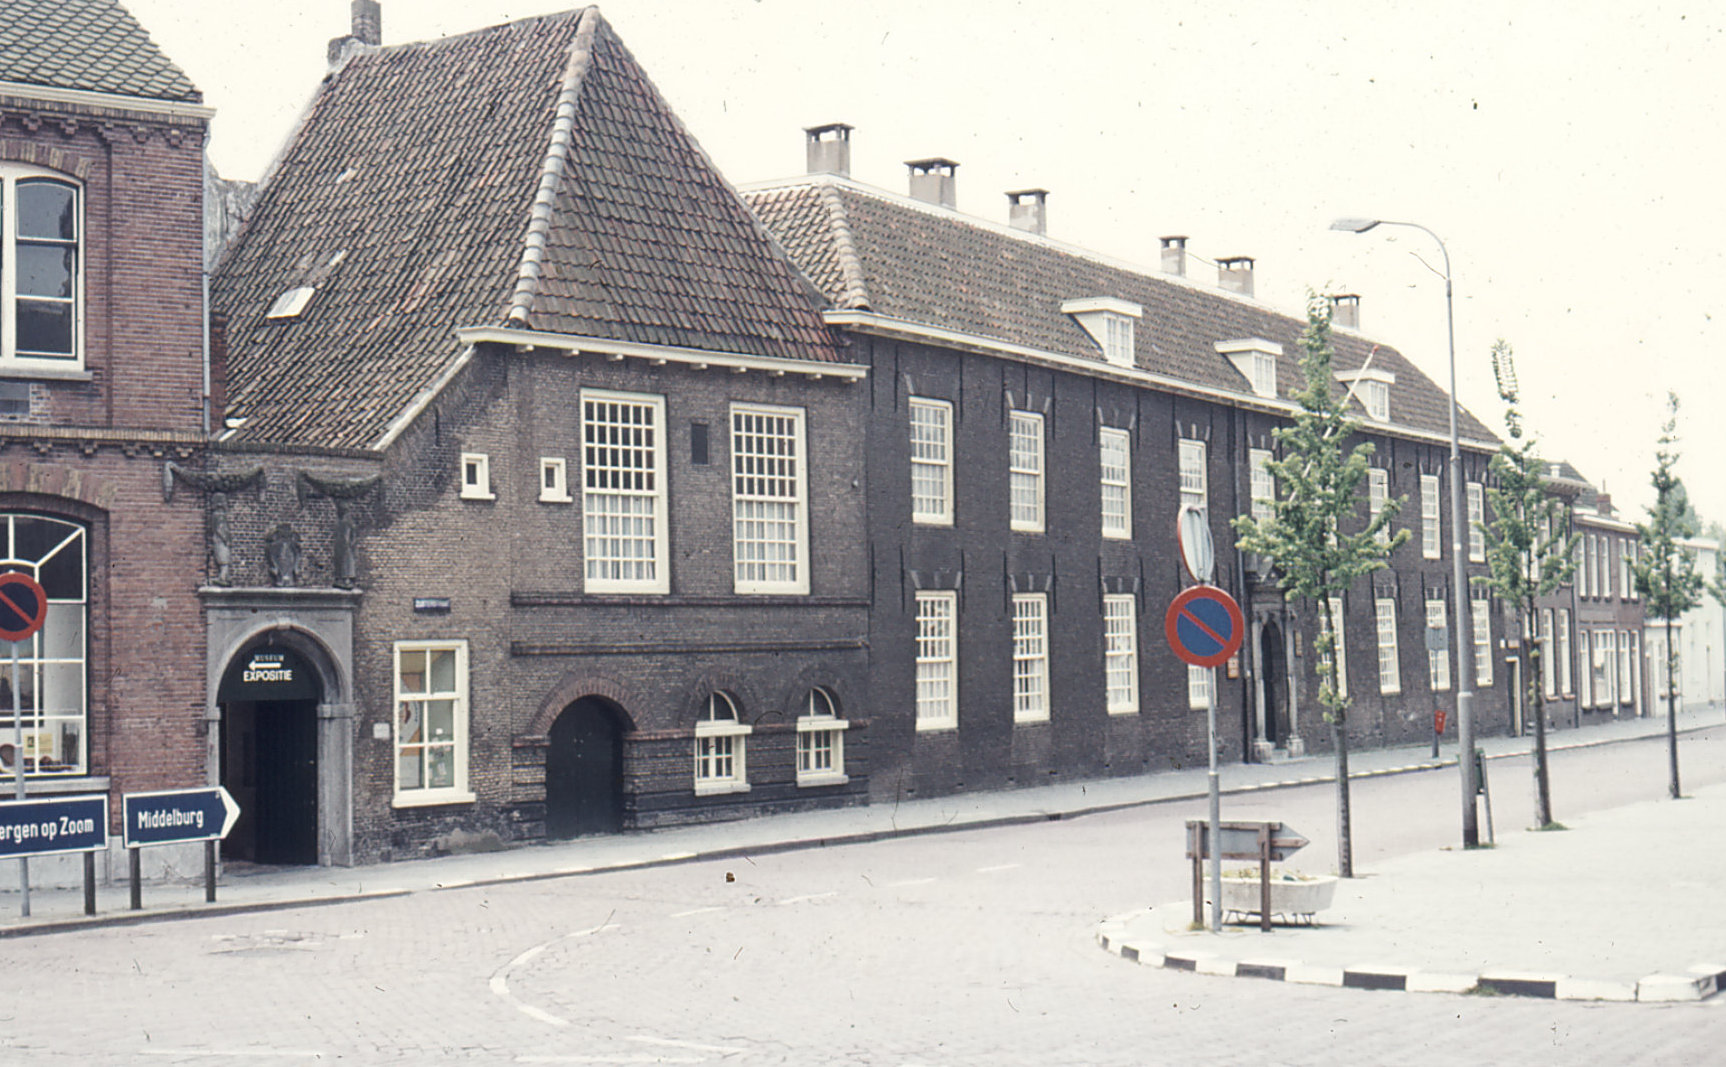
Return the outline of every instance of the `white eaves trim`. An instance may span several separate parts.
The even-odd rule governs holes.
[[[390,422],[384,433],[372,446],[373,451],[385,451],[407,427],[411,425],[472,359],[474,351],[472,345],[467,345],[433,382],[420,392],[403,412]]]
[[[84,90],[76,90],[6,81],[0,81],[0,95],[97,108],[124,110],[137,113],[196,119],[208,121],[216,115],[216,108],[206,105]]]
[[[794,374],[814,379],[833,378],[847,383],[862,380],[868,376],[868,367],[859,364],[829,363],[774,357],[766,357],[672,346],[662,346],[567,334],[488,326],[456,329],[456,334],[463,344],[470,346],[485,343],[505,344],[523,348],[542,348],[571,354],[592,353],[642,359],[657,363],[680,363],[698,368],[723,367],[740,371],[756,370],[775,375]]]
[[[1335,372],[1334,377],[1338,382],[1376,381],[1394,385],[1396,381],[1396,375],[1392,372],[1378,368],[1364,367],[1356,370],[1347,370]]]
[[[868,311],[839,309],[822,313],[828,324],[877,335],[915,340],[986,354],[1003,355],[1099,378],[1161,388],[1175,393],[1203,399],[1218,400],[1249,409],[1286,415],[1300,411],[1299,406],[1291,402],[1258,397],[1251,393],[1212,388],[1134,368],[1126,368],[977,335],[893,318]],[[1398,425],[1374,424],[1373,429],[1393,428],[1398,434],[1415,439],[1448,445],[1450,436]],[[1498,444],[1464,438],[1460,442],[1484,451],[1497,451]]]
[[[1083,315],[1089,313],[1104,312],[1115,313],[1137,319],[1143,316],[1143,306],[1123,299],[1107,296],[1067,300],[1061,306],[1061,313],[1071,315]]]

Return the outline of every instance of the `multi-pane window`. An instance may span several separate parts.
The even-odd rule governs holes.
[[[1276,359],[1271,353],[1255,350],[1250,353],[1251,367],[1250,382],[1255,395],[1262,397],[1277,397]]]
[[[1188,687],[1189,707],[1196,710],[1203,710],[1210,706],[1211,693],[1210,680],[1213,669],[1189,665],[1187,669],[1188,675]]]
[[[1484,528],[1484,489],[1481,483],[1469,481],[1466,485],[1468,528],[1468,559],[1474,562],[1483,562],[1486,557],[1486,542]]]
[[[1630,633],[1626,631],[1618,631],[1617,657],[1618,699],[1621,704],[1629,704],[1633,702],[1633,680]]]
[[[916,723],[919,730],[954,728],[957,724],[957,593],[953,591],[920,591],[915,594],[915,608],[917,628],[915,654],[916,684]]]
[[[1582,596],[1591,597],[1597,596],[1597,567],[1598,553],[1595,534],[1589,533],[1583,537],[1584,561],[1580,592]]]
[[[1109,713],[1130,713],[1139,711],[1136,610],[1136,598],[1133,594],[1104,595],[1103,605],[1106,708]]]
[[[1493,684],[1493,661],[1490,622],[1490,601],[1477,599],[1470,602],[1471,612],[1471,638],[1477,685],[1485,687]]]
[[[1179,462],[1180,498],[1183,506],[1190,505],[1203,510],[1207,508],[1206,444],[1200,440],[1181,438],[1179,442]]]
[[[1573,692],[1570,625],[1570,611],[1566,609],[1557,609],[1555,628],[1556,651],[1553,658],[1559,674],[1558,682],[1561,694],[1567,695]]]
[[[0,245],[0,363],[35,366],[76,364],[81,355],[82,235],[81,191],[78,185],[52,176],[48,171],[16,164],[0,164],[0,218],[4,223]]]
[[[952,404],[944,401],[913,397],[909,402],[912,514],[915,523],[950,525],[953,521]]]
[[[1635,601],[1639,599],[1639,594],[1635,586],[1634,575],[1638,549],[1637,541],[1627,540],[1624,546],[1625,550],[1624,565],[1625,569],[1624,582],[1625,598]]]
[[[1381,597],[1375,600],[1379,665],[1379,681],[1381,694],[1400,694],[1400,674],[1396,622],[1396,602],[1394,598]]]
[[[1578,676],[1578,707],[1589,708],[1594,706],[1594,666],[1590,647],[1594,642],[1593,631],[1580,628],[1577,637],[1579,667]]]
[[[1331,655],[1335,657],[1335,684],[1338,697],[1344,699],[1348,697],[1348,677],[1346,647],[1346,637],[1344,625],[1344,601],[1340,598],[1333,597],[1328,599],[1330,632],[1333,638]]]
[[[1369,523],[1376,520],[1386,507],[1389,495],[1389,475],[1387,470],[1371,466],[1368,470],[1369,494]],[[1389,543],[1391,533],[1388,522],[1375,536],[1380,543]]]
[[[1099,434],[1102,537],[1117,539],[1130,538],[1132,534],[1131,513],[1131,489],[1130,434],[1126,431],[1103,427]]]
[[[741,722],[735,700],[727,693],[715,690],[710,694],[703,717],[696,722],[694,744],[694,785],[697,795],[748,791],[746,760],[747,739],[753,728]]]
[[[1423,558],[1438,559],[1441,555],[1439,478],[1435,475],[1422,474],[1420,478],[1421,504],[1421,541]]]
[[[1010,417],[1010,526],[1014,531],[1041,532],[1044,528],[1044,424],[1042,415],[1028,412],[1012,411]]]
[[[1362,379],[1356,383],[1357,394],[1369,418],[1379,422],[1389,421],[1389,386],[1386,382],[1373,379]]]
[[[846,781],[844,766],[844,733],[848,725],[838,714],[835,700],[828,690],[817,687],[809,691],[805,714],[797,719],[797,782],[799,786],[838,784]]]
[[[1014,722],[1043,721],[1049,719],[1048,639],[1047,594],[1015,594],[1012,598],[1013,636],[1013,670]]]
[[[582,391],[584,561],[587,592],[665,592],[669,589],[666,556],[663,423],[664,405],[662,397]]]
[[[1255,521],[1262,524],[1268,522],[1274,517],[1275,481],[1268,466],[1273,454],[1265,449],[1249,449],[1251,515]]]
[[[1594,707],[1609,708],[1615,703],[1616,661],[1614,650],[1614,630],[1597,630],[1591,634],[1592,654],[1592,682]]]
[[[4,514],[0,516],[0,572],[17,571],[36,578],[48,598],[46,621],[35,635],[18,644],[18,729],[22,736],[23,769],[28,776],[88,774],[86,677],[88,614],[87,534],[84,526],[61,520],[23,514]],[[16,769],[11,757],[14,737],[12,674],[0,666],[0,745],[6,746],[7,759],[0,760],[0,770],[9,779]]]
[[[1429,642],[1428,654],[1429,666],[1429,687],[1434,691],[1448,691],[1451,687],[1449,646],[1443,649],[1432,649]],[[1443,631],[1448,629],[1447,606],[1445,599],[1440,598],[1425,600],[1426,626],[1428,631],[1437,630]]]
[[[1623,695],[1624,702],[1628,704],[1638,704],[1641,699],[1642,683],[1639,635],[1632,631],[1620,633],[1625,655],[1623,662],[1627,668],[1624,675],[1627,690]]]
[[[1543,691],[1548,698],[1557,697],[1557,668],[1553,629],[1554,617],[1552,609],[1542,609],[1539,613],[1538,633]]]
[[[1105,332],[1104,352],[1105,358],[1111,364],[1130,367],[1134,365],[1134,323],[1132,319],[1124,315],[1108,313],[1103,316]]]
[[[801,409],[734,405],[731,412],[734,532],[734,588],[737,593],[808,593],[809,587],[804,444],[804,414]]]
[[[473,799],[467,788],[468,702],[467,647],[466,641],[442,642],[398,642],[395,646],[395,804],[399,806]]]

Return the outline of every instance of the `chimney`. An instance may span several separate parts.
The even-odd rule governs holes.
[[[379,0],[351,0],[351,32],[347,35],[331,39],[328,45],[327,58],[332,69],[338,67],[360,46],[381,47],[381,6]]]
[[[1353,329],[1359,329],[1360,325],[1359,310],[1360,298],[1359,294],[1336,294],[1329,297],[1333,310],[1333,322],[1337,325]]]
[[[1250,297],[1254,294],[1253,272],[1254,266],[1254,258],[1245,256],[1218,258],[1218,284],[1223,289]]]
[[[808,174],[828,173],[848,177],[850,170],[850,135],[853,127],[842,122],[804,128],[807,138],[806,153]]]
[[[909,169],[909,194],[913,199],[951,209],[956,208],[956,184],[955,173],[958,163],[949,159],[938,157],[906,162]]]
[[[1049,190],[1036,188],[1009,192],[1005,194],[1009,200],[1009,224],[1011,228],[1041,235],[1047,234],[1047,217],[1046,200]]]
[[[1161,236],[1161,265],[1164,273],[1184,277],[1186,273],[1186,245],[1189,237],[1183,235]]]

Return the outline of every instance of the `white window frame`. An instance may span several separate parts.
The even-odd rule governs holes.
[[[1493,652],[1491,633],[1491,601],[1486,599],[1474,599],[1470,601],[1471,613],[1471,640],[1477,675],[1476,682],[1479,687],[1490,687],[1494,681]]]
[[[1629,631],[1621,629],[1618,633],[1617,661],[1618,701],[1621,705],[1633,704],[1633,689],[1632,650]]]
[[[392,775],[393,786],[392,807],[399,808],[474,802],[468,783],[470,695],[467,640],[396,641],[393,654]],[[403,785],[402,766],[405,747],[425,748],[434,745],[448,750],[451,763],[451,784],[443,787]],[[426,705],[434,701],[451,700],[451,736],[448,741],[428,736],[417,741],[403,737],[404,728],[424,731],[429,727]],[[429,656],[440,653],[453,653],[453,689],[431,690]],[[403,657],[422,653],[428,658],[423,689],[409,690],[403,684]],[[422,783],[430,778],[429,763],[420,764]]]
[[[928,590],[916,592],[914,598],[914,633],[916,727],[918,731],[950,730],[958,727],[958,599],[956,590]]]
[[[1636,587],[1634,577],[1638,551],[1638,541],[1631,539],[1625,542],[1626,555],[1625,572],[1625,597],[1632,602],[1640,600],[1640,594]]]
[[[1448,646],[1443,650],[1428,649],[1429,689],[1434,692],[1446,692],[1452,689],[1451,662],[1450,650]],[[1426,629],[1446,629],[1448,639],[1448,602],[1443,596],[1425,600]]]
[[[1270,450],[1260,449],[1249,449],[1251,515],[1255,521],[1261,524],[1271,521],[1275,515],[1275,479],[1267,466],[1274,456]]]
[[[821,687],[813,687],[807,695],[804,714],[797,719],[796,782],[799,787],[814,787],[844,784],[849,781],[845,770],[844,743],[848,722],[838,714],[836,701],[831,692]]]
[[[1193,710],[1204,710],[1209,707],[1210,693],[1210,679],[1214,668],[1210,668],[1187,665],[1187,687],[1189,708]]]
[[[488,454],[463,452],[460,457],[460,486],[459,495],[462,500],[493,501],[496,497],[491,488]]]
[[[1442,557],[1442,541],[1440,529],[1441,511],[1439,479],[1438,475],[1422,474],[1420,478],[1421,500],[1421,545],[1423,559],[1438,559]]]
[[[1468,526],[1468,559],[1472,562],[1484,562],[1486,558],[1486,539],[1483,527],[1485,519],[1485,511],[1484,486],[1478,482],[1467,482],[1466,487]]]
[[[1584,570],[1582,595],[1591,598],[1597,596],[1598,584],[1598,550],[1594,533],[1588,533],[1583,537],[1584,549]]]
[[[1592,708],[1594,704],[1593,663],[1593,645],[1592,631],[1579,627],[1577,645],[1580,671],[1577,681],[1577,707],[1585,709]]]
[[[1140,710],[1138,678],[1136,596],[1132,594],[1106,594],[1103,598],[1104,673],[1106,710],[1110,714],[1133,714]]]
[[[908,403],[909,443],[911,466],[911,502],[913,523],[951,526],[954,521],[953,450],[953,405],[948,401],[911,396]],[[919,494],[919,484],[938,483],[939,495]]]
[[[808,594],[810,586],[805,410],[799,407],[735,403],[731,405],[731,469],[732,475],[734,591],[739,594]],[[755,440],[777,442],[777,451],[753,452],[744,442]],[[765,427],[788,423],[791,432],[768,433]],[[789,536],[771,536],[771,531],[789,526]]]
[[[1368,467],[1369,526],[1384,510],[1389,500],[1389,471],[1378,467]],[[1374,537],[1380,544],[1389,543],[1391,533],[1388,522]]]
[[[1399,655],[1397,635],[1396,599],[1387,597],[1375,598],[1379,663],[1379,682],[1381,694],[1389,695],[1401,693]]]
[[[1539,610],[1538,638],[1541,655],[1541,666],[1543,693],[1548,699],[1555,699],[1558,695],[1558,666],[1555,659],[1554,614],[1553,609],[1548,608]]]
[[[1009,417],[1009,485],[1010,529],[1016,532],[1041,533],[1045,530],[1045,423],[1042,414],[1013,409]]]
[[[1362,379],[1356,382],[1357,394],[1368,417],[1375,422],[1389,422],[1389,384],[1384,381],[1372,379]]]
[[[1610,710],[1616,704],[1616,668],[1615,631],[1611,629],[1595,630],[1592,635],[1593,706],[1603,710]]]
[[[539,501],[547,503],[572,503],[573,499],[568,490],[566,459],[561,457],[541,457],[540,466]]]
[[[1334,636],[1333,649],[1337,664],[1336,678],[1338,698],[1347,700],[1349,692],[1345,621],[1345,607],[1343,599],[1339,597],[1330,597],[1328,601],[1332,631]]]
[[[1015,723],[1043,722],[1050,719],[1048,597],[1044,592],[1012,595],[1013,659],[1013,715]]]
[[[28,376],[33,372],[80,372],[85,365],[85,264],[88,257],[88,237],[85,225],[85,186],[71,176],[43,168],[12,162],[0,162],[0,297],[0,370]],[[46,303],[71,305],[71,354],[19,354],[17,336],[20,244],[71,249],[74,259],[70,297],[25,294],[24,299]],[[62,238],[19,237],[17,228],[21,217],[17,203],[20,183],[40,182],[62,186],[72,191],[74,236],[69,242]]]
[[[582,431],[584,590],[590,593],[665,594],[669,589],[664,396],[585,389],[580,392]],[[609,404],[649,412],[649,422],[630,424],[593,418],[593,408]],[[649,459],[650,466],[619,466],[603,462],[610,454],[627,450]],[[628,425],[645,426],[651,440],[647,444],[625,442]],[[617,546],[644,543],[650,544],[646,555],[616,555]],[[618,484],[633,472],[645,473],[649,486]],[[645,519],[650,526],[646,532],[628,529]],[[624,569],[636,569],[636,575],[621,574]]]
[[[731,694],[715,689],[709,695],[703,717],[695,723],[693,750],[694,793],[698,796],[748,792],[750,788],[747,776],[747,741],[753,727],[741,721],[740,710]]]
[[[1101,536],[1106,539],[1128,539],[1132,538],[1131,449],[1131,435],[1128,431],[1105,427],[1099,429],[1100,492],[1101,496]]]
[[[1559,673],[1559,691],[1561,696],[1574,696],[1573,662],[1571,658],[1571,615],[1569,609],[1559,608],[1556,613],[1555,630],[1556,647],[1554,661]]]
[[[1203,440],[1182,437],[1178,441],[1178,461],[1180,502],[1183,507],[1190,504],[1197,507],[1202,511],[1208,511],[1208,482],[1206,462],[1206,444]]]
[[[1121,314],[1106,312],[1102,317],[1105,333],[1103,352],[1106,361],[1116,366],[1133,367],[1135,362],[1135,332],[1133,319]]]
[[[20,723],[14,724],[10,695],[0,702],[0,744],[12,747],[15,728],[21,730],[23,770],[28,779],[80,776],[90,773],[90,609],[93,584],[89,555],[90,533],[83,524],[61,516],[25,513],[0,513],[0,571],[18,571],[42,582],[48,601],[43,627],[17,645]],[[10,783],[16,769],[12,763],[0,760],[0,783]],[[65,563],[76,557],[76,581]],[[19,530],[20,523],[34,527],[28,535]],[[7,690],[10,694],[11,674],[6,671]]]

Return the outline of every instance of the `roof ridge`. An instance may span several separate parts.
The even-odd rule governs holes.
[[[576,33],[569,46],[570,58],[558,96],[551,133],[538,184],[530,209],[522,254],[506,317],[511,323],[529,323],[540,277],[557,196],[569,163],[578,101],[592,61],[592,45],[597,27],[604,20],[596,7],[590,6],[582,10]]]
[[[856,250],[843,200],[832,183],[816,186],[819,197],[825,205],[834,237],[835,249],[843,281],[843,288],[839,302],[840,306],[849,309],[871,309],[871,303],[861,259]]]

